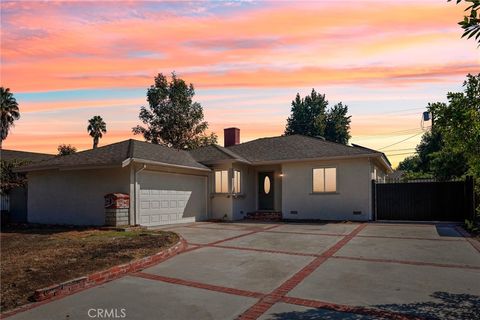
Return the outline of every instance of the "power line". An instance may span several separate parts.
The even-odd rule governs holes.
[[[392,144],[386,146],[378,149],[379,150],[385,149],[391,146],[396,145],[403,142],[415,137],[423,133],[423,131],[419,133],[417,133],[409,137]]]
[[[384,153],[394,152],[403,151],[416,150],[416,148],[414,147],[412,148],[407,148],[399,149],[387,150],[386,149]]]
[[[387,156],[391,156],[406,155],[412,155],[416,153],[414,152],[408,152],[404,153],[390,154]]]
[[[358,141],[371,140],[376,139],[380,139],[391,138],[391,135],[394,134],[399,135],[413,133],[421,133],[424,131],[420,128],[416,128],[412,129],[409,129],[398,131],[381,133],[377,134],[379,136],[374,136],[363,138],[353,138],[353,140]]]

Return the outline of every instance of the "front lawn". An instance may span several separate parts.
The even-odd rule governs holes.
[[[35,290],[85,275],[136,259],[155,254],[163,248],[169,247],[178,241],[178,237],[175,233],[159,231],[115,231],[90,228],[82,228],[51,226],[19,225],[15,226],[7,226],[1,230],[1,306],[2,312],[27,303]]]

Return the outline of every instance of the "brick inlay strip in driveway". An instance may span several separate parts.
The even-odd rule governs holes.
[[[457,232],[458,232],[480,253],[480,243],[479,241],[472,238],[470,234],[461,227],[460,226],[456,226],[454,227]]]
[[[168,277],[141,272],[137,272],[130,275],[146,279],[160,281],[169,283],[174,284],[203,289],[224,293],[236,295],[243,296],[247,297],[260,298],[264,296],[264,294],[256,292],[226,287],[208,284],[197,282],[181,279]]]
[[[322,255],[318,254],[315,254],[286,251],[278,250],[265,249],[253,248],[236,246],[232,246],[217,244],[203,244],[189,243],[190,245],[202,247],[209,247],[218,248],[229,249],[245,251],[261,252],[270,253],[274,253],[299,256],[318,257]]]
[[[424,320],[422,318],[415,316],[401,314],[382,310],[364,307],[355,307],[344,305],[337,304],[315,300],[303,299],[291,297],[282,297],[281,302],[303,306],[308,307],[326,309],[341,312],[359,314],[397,320]]]
[[[242,234],[224,239],[212,242],[207,244],[208,245],[215,245],[224,242],[236,239],[250,235],[261,232],[266,230],[270,230],[278,227],[281,225],[274,225],[263,229],[256,230],[246,233]]]
[[[463,269],[480,270],[480,267],[476,266],[466,265],[446,264],[442,264],[429,262],[413,261],[399,260],[387,259],[365,258],[360,257],[340,256],[333,256],[330,258],[339,259],[352,260],[372,262],[387,263],[392,263],[412,265],[425,266],[439,267],[448,268],[458,268]]]
[[[466,239],[458,237],[459,238],[452,238],[448,239],[444,238],[438,238],[418,237],[412,237],[404,236],[406,237],[398,236],[390,236],[370,235],[357,235],[357,237],[366,238],[375,238],[394,239],[415,240],[419,240],[440,241],[465,241]]]
[[[344,237],[329,249],[321,256],[315,259],[302,269],[270,293],[265,296],[241,315],[240,314],[239,319],[251,320],[256,319],[262,315],[276,303],[280,301],[285,295],[295,287],[315,270],[329,258],[332,256],[350,241],[355,236],[367,226],[366,224],[362,224],[357,227],[354,230]]]

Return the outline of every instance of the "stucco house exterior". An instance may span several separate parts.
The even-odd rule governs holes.
[[[383,153],[356,145],[350,146],[329,142],[324,139],[297,135],[263,138],[240,144],[240,129],[228,127],[225,131],[225,146],[212,145],[191,151],[178,150],[135,140],[128,140],[67,156],[57,157],[19,169],[28,174],[28,222],[88,225],[101,225],[105,224],[104,195],[112,192],[130,194],[129,222],[133,225],[153,226],[213,219],[237,220],[245,218],[251,212],[281,212],[283,219],[354,220],[372,220],[371,179],[382,179],[392,171],[389,161]]]
[[[27,222],[27,201],[28,189],[23,186],[16,186],[9,190],[6,194],[0,193],[0,207],[1,211],[7,213],[8,217],[8,221],[15,222]],[[53,158],[55,155],[41,153],[20,151],[14,150],[0,149],[0,159],[3,161],[15,163],[15,165],[23,165],[37,162]]]

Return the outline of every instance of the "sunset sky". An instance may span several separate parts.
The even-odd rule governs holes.
[[[202,104],[210,129],[219,135],[219,143],[223,144],[223,128],[233,126],[240,127],[242,141],[282,134],[290,111],[290,104],[296,93],[307,94],[313,88],[326,95],[331,104],[341,101],[348,106],[352,117],[351,142],[385,151],[394,165],[413,151],[421,136],[421,114],[428,102],[445,101],[447,91],[459,91],[467,73],[479,73],[480,52],[475,41],[460,38],[462,31],[456,23],[463,18],[463,7],[443,0],[391,1],[246,1],[212,2],[64,1],[1,1],[1,86],[10,87],[20,105],[21,117],[4,143],[3,148],[54,153],[60,143],[72,144],[81,150],[91,148],[92,141],[86,130],[88,119],[95,115],[103,116],[109,131],[99,143],[103,145],[133,137],[131,128],[140,123],[138,116],[139,107],[146,104],[145,98],[146,90],[157,73],[175,73],[196,87],[196,100]]]

